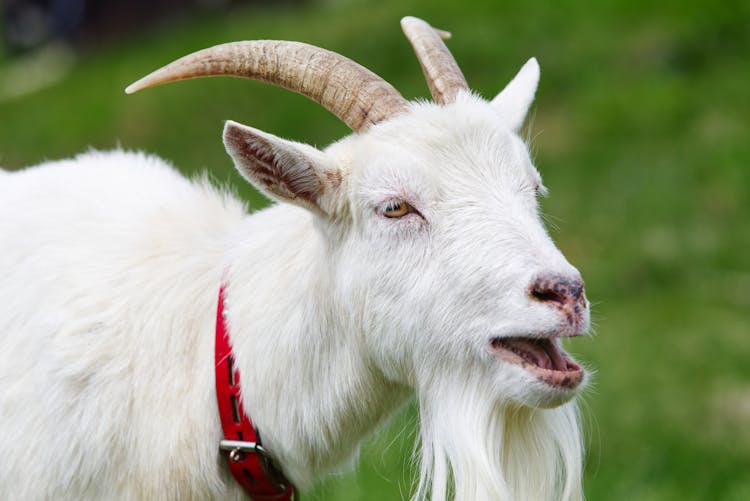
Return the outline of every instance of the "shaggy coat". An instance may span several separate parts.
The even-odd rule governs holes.
[[[229,327],[243,384],[242,399],[276,464],[302,490],[324,475],[351,466],[365,437],[417,395],[421,423],[421,474],[415,497],[466,501],[581,499],[581,446],[574,397],[585,382],[564,383],[554,374],[574,372],[575,364],[560,348],[560,337],[582,334],[588,328],[588,303],[572,313],[529,290],[537,276],[581,278],[550,240],[540,220],[536,197],[544,188],[518,132],[535,91],[539,68],[533,59],[492,103],[462,91],[453,105],[411,104],[407,112],[320,150],[229,122],[223,139],[242,176],[280,203],[248,215],[240,201],[201,178],[188,181],[164,161],[141,153],[94,152],[0,176],[0,499],[38,500],[123,499],[243,499],[216,445],[222,437],[213,382],[214,319],[219,286],[226,282]],[[532,347],[513,355],[503,342],[522,338],[550,342],[542,361]]]

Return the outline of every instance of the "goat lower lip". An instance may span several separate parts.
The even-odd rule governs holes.
[[[518,365],[549,385],[571,389],[577,387],[583,379],[583,369],[577,364],[551,338],[513,337],[511,338],[493,338],[491,342],[493,352],[505,361]]]

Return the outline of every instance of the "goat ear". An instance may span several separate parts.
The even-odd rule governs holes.
[[[512,130],[516,132],[521,128],[535,95],[539,80],[540,71],[538,63],[535,58],[530,58],[508,85],[492,100],[491,104],[504,118]]]
[[[341,185],[342,173],[324,153],[311,146],[286,140],[250,127],[228,120],[224,128],[223,139],[226,150],[233,159],[236,167],[240,174],[263,193],[273,199],[290,202],[316,212],[328,213],[326,199]]]

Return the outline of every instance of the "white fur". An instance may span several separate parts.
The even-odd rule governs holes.
[[[492,100],[491,104],[504,119],[510,129],[517,132],[523,124],[525,118],[529,108],[534,98],[535,92],[539,82],[540,70],[537,60],[531,57],[511,82]]]
[[[421,409],[422,474],[416,497],[465,501],[580,499],[581,451],[573,392],[547,386],[522,369],[490,354],[490,338],[554,331],[562,321],[559,312],[527,296],[530,278],[541,271],[578,275],[549,239],[540,221],[535,196],[541,180],[515,130],[531,99],[509,121],[489,103],[464,92],[452,105],[414,104],[408,112],[319,151],[230,123],[226,128],[269,147],[281,172],[294,174],[294,184],[317,194],[297,205],[282,203],[247,216],[240,202],[203,180],[187,181],[159,159],[135,153],[97,151],[0,177],[0,499],[242,499],[216,447],[221,435],[213,387],[213,338],[217,292],[223,278],[227,284],[229,326],[243,383],[243,399],[267,447],[287,476],[303,490],[324,474],[352,465],[363,440],[416,393]],[[225,139],[241,173],[276,199],[301,202],[277,180],[260,179],[254,161]],[[394,198],[405,199],[421,213],[394,220],[382,216],[383,202]]]

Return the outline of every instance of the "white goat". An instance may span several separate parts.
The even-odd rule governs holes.
[[[229,303],[227,320],[243,385],[242,402],[262,435],[265,449],[290,481],[304,489],[322,476],[353,463],[363,440],[416,394],[421,419],[421,476],[414,498],[463,501],[581,499],[581,447],[574,397],[584,384],[584,371],[561,349],[560,338],[585,333],[590,318],[580,275],[554,246],[539,218],[536,196],[545,189],[518,133],[535,93],[540,69],[533,58],[491,103],[473,95],[437,33],[420,19],[406,18],[401,22],[422,64],[436,103],[407,103],[388,83],[342,56],[300,43],[267,41],[230,43],[186,56],[129,87],[130,91],[172,80],[217,74],[256,78],[302,92],[332,110],[356,132],[321,151],[232,122],[226,124],[223,141],[241,175],[279,204],[247,216],[240,201],[201,180],[187,181],[162,160],[139,153],[95,152],[1,176],[0,186],[0,499],[243,499],[216,444],[222,439],[214,386],[214,325],[218,289],[223,282]]]

